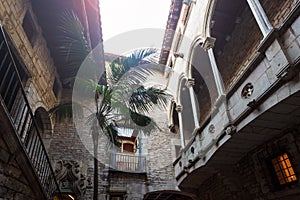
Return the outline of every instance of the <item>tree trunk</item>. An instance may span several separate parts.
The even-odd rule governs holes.
[[[98,200],[98,135],[97,133],[93,133],[95,134],[93,144],[94,142],[94,187],[93,200]]]

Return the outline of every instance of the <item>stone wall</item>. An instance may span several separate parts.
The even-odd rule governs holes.
[[[175,134],[169,131],[167,127],[168,126],[167,119],[167,113],[163,110],[157,109],[152,112],[152,116],[158,124],[161,130],[157,132],[150,135],[146,140],[143,148],[147,150],[147,173],[148,185],[149,191],[161,190],[166,189],[172,190],[177,189],[175,179],[173,166],[173,162],[176,158],[176,154],[175,145],[180,145],[180,141],[179,132]]]
[[[222,54],[218,55],[218,52],[215,52],[216,59],[218,67],[224,82],[225,90],[228,90],[232,84],[236,81],[237,77],[241,74],[247,65],[256,53],[256,49],[258,46],[262,38],[262,34],[252,14],[248,5],[247,5],[241,17],[241,22],[236,25],[231,35],[230,42],[226,43],[222,51]]]
[[[278,186],[276,183],[276,175],[271,172],[269,161],[272,158],[280,152],[287,152],[298,179],[299,179],[300,166],[298,163],[300,162],[299,149],[300,145],[299,140],[300,140],[299,131],[294,130],[288,133],[285,133],[279,138],[266,143],[250,152],[238,162],[229,166],[221,166],[215,174],[203,182],[198,193],[201,200],[221,200],[238,199],[249,200],[272,199],[296,200],[299,196],[299,182],[294,183],[286,186]]]
[[[24,176],[22,171],[21,170],[21,166],[16,162],[16,158],[14,154],[10,152],[9,148],[7,146],[1,136],[0,138],[0,199],[11,200],[34,199],[39,199],[34,195],[36,195],[34,191],[31,190],[30,184]]]
[[[33,113],[38,107],[44,107],[47,111],[55,104],[57,100],[52,90],[55,76],[57,76],[56,71],[45,41],[42,36],[41,30],[38,24],[31,7],[30,1],[18,0],[4,0],[0,2],[0,23],[3,27],[10,44],[11,50],[16,56],[16,57],[23,66],[29,78],[24,86]],[[24,163],[20,165],[21,161],[16,159],[21,157],[28,162],[26,156],[23,151],[11,152],[9,149],[14,145],[18,145],[18,141],[14,141],[14,143],[6,146],[1,137],[0,142],[0,150],[1,154],[0,159],[0,199],[38,199],[42,198],[40,194],[39,183],[35,179],[28,182],[29,178],[34,178],[32,169],[29,164]],[[34,42],[29,41],[22,25],[24,17],[27,12],[31,13],[36,32]],[[4,130],[1,130],[1,135],[8,134],[12,137],[16,133],[12,130],[5,129],[7,124],[0,124],[4,126]]]
[[[122,189],[122,191],[126,191],[128,199],[141,200],[146,193],[149,192],[159,190],[178,190],[175,179],[174,174],[173,162],[176,157],[176,152],[175,145],[180,145],[179,133],[175,134],[170,132],[167,127],[168,126],[167,119],[167,114],[165,110],[161,109],[154,109],[151,113],[151,117],[154,118],[161,130],[156,131],[152,133],[148,136],[142,134],[142,155],[146,157],[146,173],[134,173],[110,172],[108,178],[109,176],[109,183],[110,187]]]
[[[49,50],[48,50],[46,42],[42,36],[41,28],[39,27],[31,6],[30,1],[16,0],[5,0],[0,2],[0,21],[12,42],[20,58],[24,64],[29,74],[30,79],[29,81],[32,85],[31,87],[35,88],[30,94],[30,91],[28,97],[32,106],[39,102],[45,105],[47,111],[49,109],[56,103],[56,98],[52,90],[55,78],[57,75]],[[31,44],[22,26],[23,20],[27,11],[32,15],[33,21],[36,31],[34,43]]]
[[[292,9],[294,8],[298,1],[299,0],[291,0],[287,1],[277,0],[262,0],[260,1],[267,15],[269,20],[271,23],[273,27],[278,28],[283,22]]]
[[[241,23],[237,24],[232,34],[229,42],[225,45],[221,55],[218,55],[218,52],[215,52],[216,57],[218,66],[220,71],[225,85],[225,89],[228,90],[231,85],[235,82],[237,78],[243,71],[247,65],[255,55],[258,46],[263,37],[255,19],[249,8],[248,4],[240,19],[242,19]],[[280,27],[292,9],[294,8],[298,1],[296,0],[287,1],[275,0],[262,0],[261,3],[267,15],[269,20],[274,28]]]
[[[92,156],[85,147],[72,120],[73,119],[65,119],[55,123],[53,134],[51,138],[49,153],[49,157],[53,165],[55,170],[57,171],[58,162],[63,161],[74,161],[78,163],[80,172],[84,177],[86,182],[87,186],[85,193],[80,199],[92,199],[93,192],[92,185],[94,169],[93,157]],[[87,185],[89,181],[91,184]]]
[[[135,200],[139,200],[143,199],[144,194],[148,191],[147,186],[147,182],[146,175],[144,174],[131,174],[119,172],[114,172],[116,173],[110,173],[108,178],[110,186],[109,191],[110,194],[125,192],[126,194],[127,199]]]

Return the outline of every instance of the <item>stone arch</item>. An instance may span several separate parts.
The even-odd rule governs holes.
[[[212,46],[215,59],[219,71],[224,82],[225,91],[228,91],[235,81],[237,77],[241,74],[244,69],[255,56],[258,47],[263,36],[249,7],[247,4],[247,0],[242,0],[238,1],[232,0],[225,1],[217,0],[212,0],[207,8],[204,23],[204,34],[205,38],[211,37],[216,39],[208,46]]]
[[[51,120],[49,116],[49,113],[42,107],[38,107],[35,111],[34,116],[37,123],[37,126],[41,135],[41,137],[46,148],[46,150],[48,150],[50,146],[50,141],[52,133],[52,125]]]
[[[204,38],[209,37],[211,37],[210,33],[211,25],[211,21],[215,8],[217,1],[218,0],[210,0],[206,8],[203,24],[203,36]]]
[[[202,47],[204,40],[201,36],[197,36],[194,40],[191,47],[190,52],[188,65],[186,70],[188,75],[188,78],[194,80],[193,90],[195,94],[197,105],[196,104],[197,109],[197,113],[201,112],[199,119],[199,123],[203,122],[208,114],[209,114],[216,101],[218,97],[218,92],[216,83],[212,68],[211,61],[208,54],[207,50]]]
[[[201,36],[197,36],[193,41],[189,50],[188,60],[188,64],[186,68],[186,73],[188,78],[193,78],[191,73],[192,69],[191,71],[192,65],[192,61],[195,54],[195,49],[197,46],[201,46],[203,44],[204,40]]]
[[[179,129],[179,123],[178,114],[176,110],[176,106],[177,106],[176,102],[173,100],[170,105],[170,114],[169,118],[170,122],[169,128],[172,133],[177,133],[177,132]]]
[[[193,111],[191,101],[192,103],[189,89],[187,86],[188,79],[187,78],[183,78],[181,81],[180,87],[179,100],[180,104],[182,107],[182,123],[184,135],[185,140],[189,140],[192,136],[195,126],[193,118]]]
[[[178,83],[176,93],[176,100],[175,102],[179,105],[181,105],[180,94],[181,96],[181,91],[180,91],[182,86],[182,82],[185,80],[187,80],[187,77],[185,73],[183,73],[179,76]]]

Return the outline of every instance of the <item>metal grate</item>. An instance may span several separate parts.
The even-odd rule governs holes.
[[[144,156],[133,155],[122,153],[111,153],[110,160],[110,166],[114,169],[120,171],[130,172],[137,173],[145,173],[146,171],[146,157]]]
[[[297,181],[297,177],[292,166],[288,156],[287,153],[285,153],[272,159],[272,163],[279,183],[281,185],[287,184],[292,182]]]

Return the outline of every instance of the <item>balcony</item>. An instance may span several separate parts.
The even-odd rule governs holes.
[[[300,94],[299,77],[300,58],[298,49],[294,51],[285,51],[297,44],[296,38],[299,38],[299,33],[293,33],[293,27],[299,26],[300,22],[300,18],[297,13],[300,11],[300,5],[299,3],[280,28],[274,30],[265,38],[261,41],[255,57],[250,60],[242,74],[238,78],[231,88],[227,91],[226,100],[217,105],[211,113],[210,120],[199,128],[194,134],[187,145],[182,149],[180,154],[173,164],[175,169],[175,176],[180,188],[197,188],[222,166],[235,164],[246,155],[250,151],[272,139],[278,137],[288,127],[294,127],[299,121],[299,117],[298,113],[300,104],[298,99]],[[281,43],[288,45],[282,49]]]
[[[111,153],[110,156],[110,166],[112,170],[127,172],[132,173],[146,173],[146,158],[145,156],[141,156],[125,153]]]
[[[4,138],[9,145],[17,149],[18,154],[19,164],[22,168],[23,172],[26,177],[30,177],[29,184],[37,194],[37,196],[40,195],[38,191],[42,191],[41,194],[46,199],[52,199],[54,193],[59,193],[59,188],[53,170],[44,145],[41,138],[38,127],[28,101],[22,84],[25,83],[28,77],[25,71],[13,52],[10,49],[3,30],[0,25],[0,98],[1,130],[3,127],[7,134]],[[33,185],[38,185],[37,187]]]

